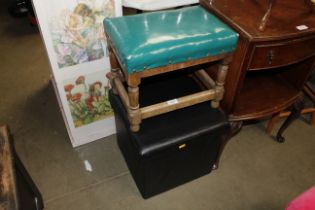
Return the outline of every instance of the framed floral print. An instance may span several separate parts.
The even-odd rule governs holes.
[[[110,69],[109,60],[106,45],[106,38],[104,34],[103,21],[105,17],[113,17],[122,15],[122,11],[121,0],[68,0],[62,1],[40,0],[33,0],[33,5],[39,25],[41,33],[48,56],[52,72],[52,81],[66,125],[73,146],[78,146],[115,133],[115,128],[113,116],[113,112],[107,99],[108,89],[108,82],[105,75]]]

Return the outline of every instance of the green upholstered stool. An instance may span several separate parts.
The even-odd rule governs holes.
[[[107,75],[111,81],[114,93],[119,95],[128,111],[132,131],[138,131],[141,120],[147,118],[209,100],[212,100],[212,107],[219,107],[219,102],[223,96],[223,87],[231,56],[236,46],[239,35],[213,15],[199,6],[195,6],[176,10],[139,14],[141,15],[126,16],[114,18],[105,18],[104,23],[105,32],[107,39],[111,65],[111,73]],[[195,71],[195,75],[207,88],[205,91],[145,107],[139,107],[139,85],[142,78],[195,66],[202,64],[211,64],[215,61],[219,61],[218,72],[215,82],[203,69]],[[123,80],[128,84],[128,91],[124,89]]]

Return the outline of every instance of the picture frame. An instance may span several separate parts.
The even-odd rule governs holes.
[[[108,84],[105,76],[110,70],[110,66],[107,49],[106,39],[102,22],[105,17],[114,17],[122,15],[122,9],[121,0],[69,0],[61,1],[39,0],[32,0],[33,7],[36,15],[40,31],[46,50],[51,68],[51,79],[72,146],[75,147],[113,134],[116,132],[113,113],[107,98]]]

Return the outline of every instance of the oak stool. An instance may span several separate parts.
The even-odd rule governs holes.
[[[111,66],[111,73],[107,75],[111,82],[114,94],[119,95],[127,111],[131,130],[135,132],[139,131],[141,120],[172,111],[199,103],[212,100],[211,104],[213,108],[217,108],[221,99],[223,98],[224,87],[224,83],[230,61],[238,39],[238,34],[231,29],[217,18],[206,10],[199,6],[194,6],[175,10],[147,13],[137,15],[112,18],[106,18],[104,21],[104,27],[107,40]],[[201,80],[208,89],[192,94],[178,98],[144,107],[140,107],[139,102],[139,87],[142,78],[150,77],[152,76],[203,64],[219,63],[218,72],[215,82],[203,69],[197,69],[194,74]],[[124,81],[127,85],[127,92],[123,83]]]

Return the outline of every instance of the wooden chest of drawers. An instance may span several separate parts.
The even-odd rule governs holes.
[[[303,1],[290,0],[282,1],[277,1],[273,8],[268,22],[264,31],[259,31],[259,25],[264,14],[268,6],[266,1],[242,0],[200,0],[201,5],[208,10],[215,14],[240,34],[239,42],[230,67],[225,86],[225,95],[223,101],[223,107],[230,115],[230,120],[235,121],[261,118],[279,112],[288,107],[298,98],[303,85],[310,74],[314,66],[315,44],[315,12],[311,13]]]

